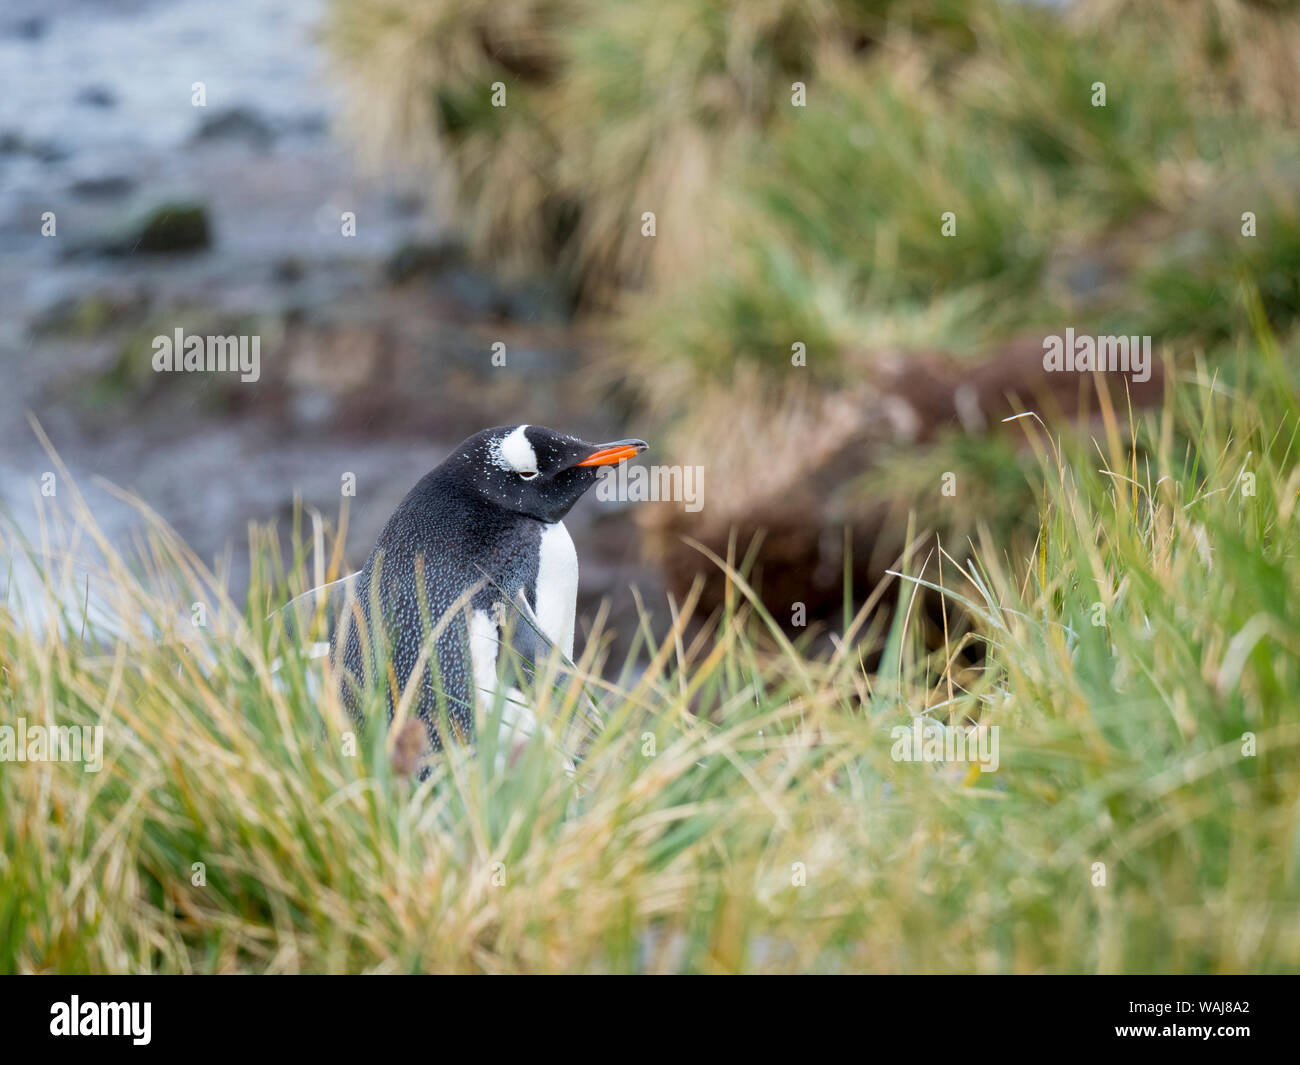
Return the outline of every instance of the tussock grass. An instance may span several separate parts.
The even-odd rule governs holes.
[[[1282,80],[1280,65],[1249,67],[1253,35],[1269,23],[1280,40],[1300,39],[1295,12],[1252,13],[1238,33],[1219,39],[1216,65],[1198,28],[1218,11],[1229,21],[1244,4],[1182,5],[1182,30],[1167,5],[1083,5],[1071,20],[1022,4],[972,3],[960,6],[969,40],[897,24],[875,49],[848,55],[828,43],[818,54],[807,108],[782,107],[732,166],[719,167],[709,221],[724,252],[664,278],[626,303],[618,334],[632,355],[621,360],[652,402],[681,407],[677,376],[660,372],[665,363],[697,378],[726,379],[739,362],[787,373],[792,339],[809,346],[808,373],[830,386],[870,371],[854,354],[865,347],[880,353],[899,343],[969,352],[1032,328],[1112,323],[1117,331],[1218,340],[1246,324],[1233,313],[1231,296],[1244,272],[1264,291],[1280,290],[1267,309],[1278,330],[1295,321],[1295,301],[1285,279],[1293,259],[1297,137],[1289,108],[1263,102],[1277,94],[1238,86],[1233,77]],[[1242,211],[1269,218],[1268,230],[1243,240]],[[1105,85],[1105,106],[1093,106],[1097,83]],[[945,233],[940,220],[950,211],[954,230]],[[681,421],[708,416],[688,408]]]
[[[769,86],[798,68],[812,36],[835,16],[835,4],[769,0],[743,5],[674,0],[652,7],[571,0],[476,6],[437,0],[414,5],[386,0],[335,3],[327,33],[358,114],[352,126],[375,159],[410,166],[435,183],[441,205],[475,250],[499,268],[547,271],[577,297],[596,303],[655,274],[679,268],[700,251],[704,230],[681,222],[704,215],[717,160],[744,131],[761,125],[773,107]],[[655,210],[674,220],[649,247],[638,231],[642,210]],[[495,91],[504,91],[504,106],[492,106]]]
[[[943,344],[967,335],[990,336],[1061,309],[1049,260],[1088,247],[1148,243],[1154,219],[1169,219],[1157,242],[1171,243],[1193,207],[1224,208],[1225,186],[1297,150],[1293,71],[1300,21],[1293,6],[1240,0],[1144,3],[1090,0],[1062,13],[1000,0],[954,0],[944,3],[756,0],[673,0],[653,6],[546,0],[479,6],[436,1],[334,0],[327,34],[357,113],[357,135],[387,165],[410,164],[442,193],[442,208],[477,252],[495,265],[545,271],[591,305],[626,310],[629,291],[650,317],[631,323],[629,366],[676,360],[712,372],[738,357],[763,363],[777,336],[801,336],[825,353],[816,366],[834,373],[842,350],[905,309],[972,290],[965,319],[929,340]],[[1271,198],[1245,197],[1261,213],[1290,201],[1294,175]],[[938,219],[947,210],[958,216],[957,239],[942,236]],[[640,231],[645,210],[658,216],[653,240]],[[792,106],[793,83],[807,86],[807,106]],[[856,309],[841,322],[818,313],[837,306]],[[491,106],[493,84],[506,87],[506,107]],[[1106,106],[1094,106],[1094,84],[1105,83]],[[1200,231],[1215,236],[1214,219],[1201,219]]]
[[[366,729],[349,755],[346,720],[315,665],[295,655],[265,613],[319,576],[321,549],[280,564],[262,536],[254,536],[254,587],[240,608],[169,530],[150,517],[138,551],[125,558],[103,539],[66,479],[32,544],[5,528],[14,571],[29,559],[40,579],[10,586],[0,617],[0,701],[4,724],[102,724],[105,762],[99,774],[70,763],[0,763],[0,969],[22,971],[1099,971],[1282,971],[1300,966],[1300,556],[1299,390],[1289,367],[1264,332],[1226,374],[1203,368],[1172,388],[1166,406],[1130,423],[1105,408],[1096,439],[1049,436],[1029,417],[1022,422],[1038,458],[1028,482],[1040,515],[1034,549],[918,541],[895,565],[906,603],[885,628],[866,602],[826,654],[786,636],[752,595],[738,560],[711,559],[729,574],[726,609],[707,619],[680,602],[671,632],[644,631],[627,665],[607,662],[596,630],[578,670],[606,717],[570,777],[541,738],[509,769],[486,752],[452,751],[423,785],[394,773],[384,730]],[[922,714],[957,725],[974,722],[1000,728],[1000,769],[893,761],[891,728]],[[949,647],[928,654],[915,624],[922,596],[943,596],[951,622]],[[544,717],[559,722],[576,702],[576,687],[540,688]],[[982,670],[950,667],[961,639],[987,645]],[[193,602],[207,604],[207,627],[191,625]],[[98,552],[87,581],[79,575],[90,547]]]

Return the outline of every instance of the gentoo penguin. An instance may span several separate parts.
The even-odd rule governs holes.
[[[388,720],[425,651],[421,678],[413,709],[426,724],[432,749],[442,749],[441,720],[462,740],[474,736],[475,715],[492,707],[498,684],[503,629],[512,628],[512,647],[527,657],[544,658],[553,644],[571,661],[573,654],[578,568],[574,544],[561,519],[596,480],[601,468],[626,461],[648,448],[639,438],[594,444],[540,426],[522,425],[485,429],[462,442],[447,459],[418,482],[387,521],[370,556],[350,587],[351,606],[333,630],[330,654],[339,665],[344,704],[360,718],[367,684],[387,686]]]

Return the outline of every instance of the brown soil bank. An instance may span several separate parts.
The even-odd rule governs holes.
[[[895,352],[873,357],[878,373],[855,386],[836,390],[808,388],[762,400],[751,397],[708,423],[696,422],[681,446],[685,454],[702,456],[706,474],[705,504],[694,514],[682,506],[641,509],[648,549],[663,567],[669,588],[681,597],[703,577],[702,606],[710,610],[722,604],[723,577],[689,541],[694,539],[720,556],[752,561],[752,582],[776,617],[789,623],[793,604],[803,603],[806,619],[836,623],[843,617],[845,566],[851,570],[853,603],[860,603],[899,560],[907,538],[909,510],[923,519],[914,536],[928,528],[943,528],[949,551],[983,526],[1004,534],[1035,527],[1033,496],[1024,493],[1021,513],[999,512],[1006,504],[983,471],[964,460],[963,444],[993,443],[987,461],[1002,462],[1013,479],[1015,458],[1030,460],[1021,416],[1056,427],[1093,418],[1105,404],[1121,415],[1160,403],[1165,388],[1165,368],[1154,354],[1141,381],[1120,373],[1050,372],[1044,369],[1044,338],[1026,338],[998,347],[974,362],[931,351]],[[906,456],[920,464],[921,485],[913,468],[895,483],[890,473]]]

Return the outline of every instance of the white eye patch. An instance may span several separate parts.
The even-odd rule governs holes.
[[[527,425],[520,425],[509,434],[492,442],[490,450],[491,459],[499,467],[508,471],[524,475],[537,473],[537,460],[535,452],[525,433]]]

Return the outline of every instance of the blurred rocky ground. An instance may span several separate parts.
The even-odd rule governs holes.
[[[633,434],[614,396],[586,384],[586,347],[543,282],[506,285],[468,263],[428,209],[421,190],[358,168],[347,145],[331,132],[339,102],[317,42],[318,0],[113,0],[16,0],[0,15],[0,62],[7,90],[0,97],[0,376],[0,501],[31,531],[39,476],[51,466],[27,420],[37,418],[112,539],[125,545],[138,517],[92,482],[97,476],[140,495],[206,560],[221,558],[237,595],[247,578],[246,524],[276,520],[287,533],[295,497],[335,518],[343,473],[355,473],[358,493],[350,503],[349,560],[359,565],[390,511],[414,482],[464,436],[485,426],[528,420],[600,439]],[[629,581],[654,590],[655,573],[637,562],[635,531],[618,505],[587,500],[570,520],[583,562],[584,609],[610,594],[629,610]],[[157,375],[151,369],[153,336],[187,333],[261,337],[261,376],[255,383],[208,375]],[[193,83],[204,82],[206,107],[191,104]],[[506,344],[506,367],[490,362],[495,342]],[[356,216],[355,236],[342,235],[343,212]],[[55,218],[55,236],[40,233],[47,211]]]

